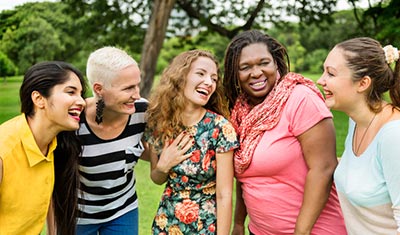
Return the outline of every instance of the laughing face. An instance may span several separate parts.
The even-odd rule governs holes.
[[[82,87],[79,79],[76,74],[71,72],[68,79],[65,83],[59,84],[53,87],[50,95],[46,102],[47,111],[46,111],[48,119],[56,125],[59,132],[65,130],[69,131],[79,129],[79,117],[81,113],[86,105],[85,101],[82,97]]]
[[[217,66],[213,60],[207,57],[199,57],[192,63],[188,74],[186,84],[184,90],[184,95],[187,99],[190,106],[191,104],[194,108],[197,107],[201,107],[205,106],[216,89],[216,85],[218,80],[217,70]]]
[[[325,102],[328,108],[346,112],[350,111],[352,106],[355,102],[354,101],[359,94],[357,90],[357,82],[352,81],[352,72],[346,64],[346,60],[344,56],[344,50],[336,47],[328,54],[328,55],[324,63],[324,71],[322,75],[317,82],[318,85],[322,86],[325,97]]]
[[[240,85],[243,91],[248,94],[250,100],[249,100],[252,105],[256,105],[262,102],[272,89],[275,85],[277,74],[277,67],[274,59],[268,49],[266,45],[262,43],[255,43],[247,46],[242,49],[239,61],[239,79]]]
[[[139,87],[140,83],[140,71],[137,65],[130,65],[124,69],[119,72],[117,77],[113,79],[109,87],[103,87],[101,94],[104,100],[107,112],[112,112],[122,114],[131,114],[135,112],[135,101],[140,99],[140,91]]]

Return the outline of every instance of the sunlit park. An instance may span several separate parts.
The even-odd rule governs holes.
[[[353,37],[366,36],[374,38],[385,45],[389,44],[400,48],[400,0],[309,0],[305,1],[291,0],[232,0],[228,1],[214,0],[63,0],[24,2],[8,8],[2,0],[0,4],[0,61],[0,124],[20,113],[19,88],[24,73],[29,67],[38,62],[52,60],[61,60],[71,63],[84,73],[87,59],[90,53],[96,49],[106,45],[115,46],[123,49],[139,62],[141,73],[141,96],[147,98],[156,84],[160,74],[173,57],[183,51],[196,48],[211,50],[220,61],[222,71],[225,50],[230,40],[241,31],[252,29],[258,29],[276,38],[287,48],[290,59],[290,70],[299,73],[316,81],[323,71],[323,62],[329,51],[336,43]],[[139,234],[146,235],[151,233],[151,226],[164,186],[155,185],[150,179],[149,162],[140,161],[135,168],[139,206]],[[341,155],[347,130],[348,117],[342,113],[333,111],[337,140],[337,156]]]

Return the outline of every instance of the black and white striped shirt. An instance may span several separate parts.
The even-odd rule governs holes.
[[[81,183],[79,195],[79,213],[78,224],[94,224],[108,222],[136,208],[138,204],[136,190],[136,181],[134,171],[134,167],[144,149],[141,141],[145,125],[145,113],[147,106],[147,100],[141,99],[135,102],[136,111],[131,115],[127,124],[120,136],[110,140],[103,140],[96,136],[90,129],[84,116],[77,133],[83,144],[83,151],[79,166]]]

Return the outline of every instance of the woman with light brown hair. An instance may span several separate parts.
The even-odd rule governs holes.
[[[345,148],[338,166],[335,171],[334,177],[348,233],[352,235],[400,234],[400,147],[399,143],[400,135],[400,72],[399,53],[397,49],[391,45],[383,47],[378,41],[367,37],[360,37],[347,40],[337,44],[329,53],[324,63],[324,72],[318,81],[324,91],[328,108],[344,112],[349,116],[349,128],[345,143]],[[391,102],[384,98],[386,93],[390,94]]]
[[[222,82],[219,75],[218,63],[211,53],[203,50],[193,50],[179,54],[164,71],[159,84],[152,93],[149,99],[147,126],[145,136],[152,148],[151,161],[151,178],[155,183],[160,184],[167,183],[152,226],[153,234],[167,233],[172,234],[213,234],[226,235],[230,233],[232,202],[233,167],[233,150],[239,146],[234,129],[224,116],[227,112],[221,87]]]

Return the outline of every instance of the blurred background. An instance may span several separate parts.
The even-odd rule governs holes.
[[[19,114],[19,87],[26,70],[35,63],[46,60],[60,60],[70,62],[85,73],[86,61],[91,51],[103,46],[114,46],[124,49],[139,62],[142,74],[141,95],[147,98],[162,71],[174,56],[185,50],[198,48],[211,50],[222,63],[225,49],[231,38],[243,30],[258,29],[278,39],[288,50],[292,71],[300,73],[316,81],[323,72],[322,64],[329,51],[336,43],[352,37],[365,36],[377,39],[382,45],[391,44],[396,47],[400,47],[400,0],[394,0],[255,0],[124,0],[54,0],[48,1],[18,0],[1,0],[0,5],[0,124]],[[140,161],[135,168],[139,201],[140,235],[151,234],[151,225],[164,186],[154,185],[149,178],[149,163]],[[342,113],[333,111],[337,140],[337,156],[341,156],[344,140],[347,132],[348,118]]]

